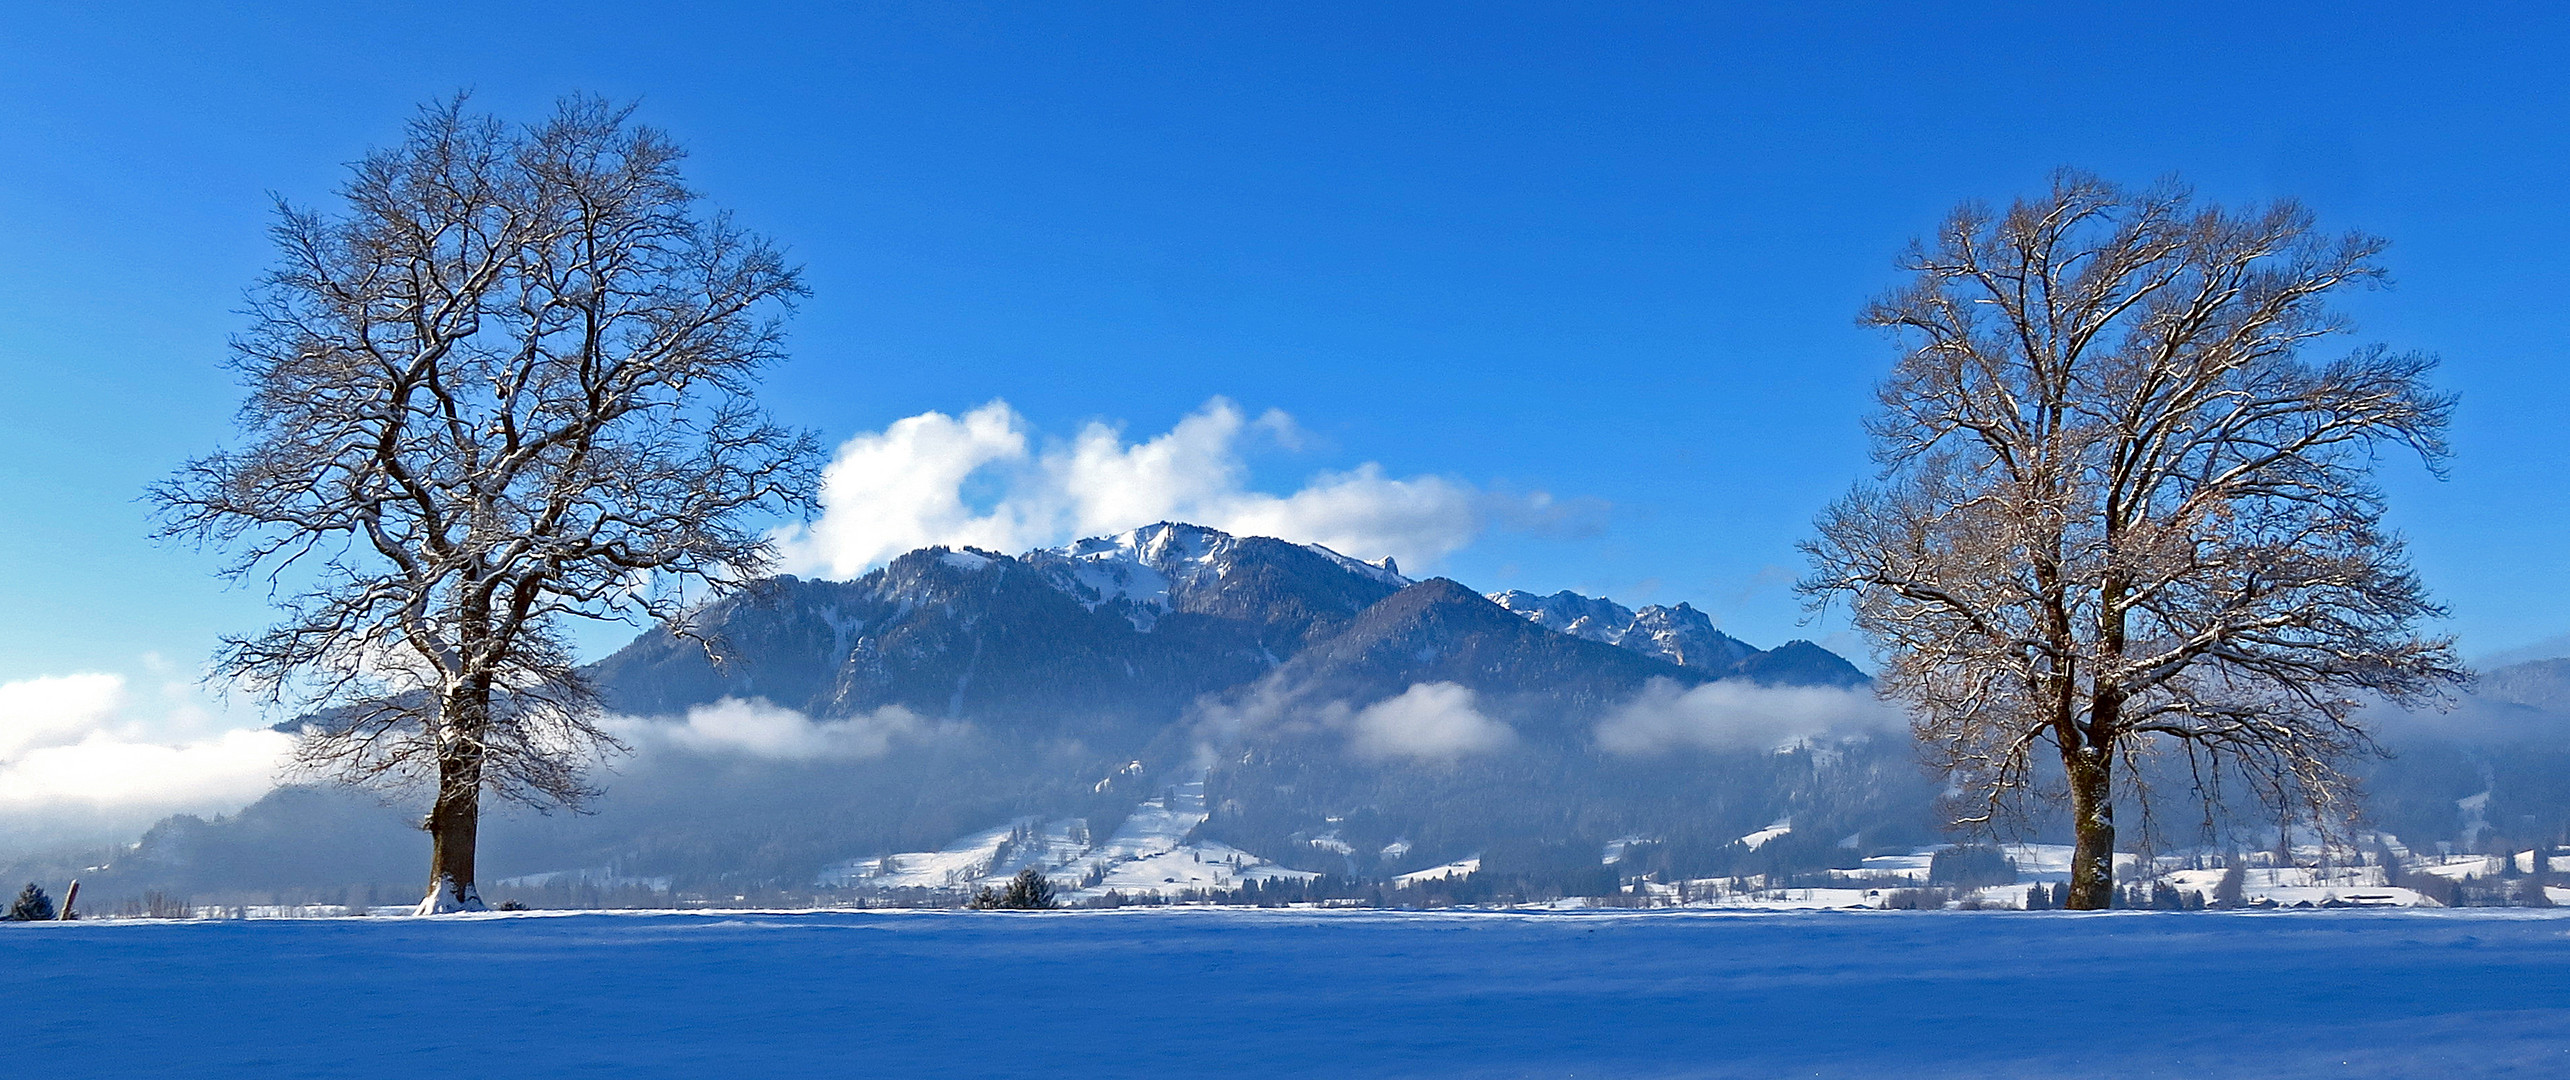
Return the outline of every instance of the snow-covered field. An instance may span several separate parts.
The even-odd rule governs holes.
[[[1410,913],[1177,909],[1081,912],[661,913],[0,925],[0,969],[12,991],[0,1018],[0,1054],[14,1075],[50,1077],[855,1076],[2081,1077],[2570,1076],[2570,916],[2518,910],[2243,913]]]

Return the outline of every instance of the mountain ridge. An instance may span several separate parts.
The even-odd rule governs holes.
[[[1685,667],[1748,678],[1769,685],[1860,686],[1872,680],[1853,664],[1813,642],[1799,639],[1762,651],[1716,629],[1708,616],[1685,602],[1672,606],[1651,605],[1632,610],[1603,597],[1592,598],[1566,590],[1545,597],[1516,589],[1486,594],[1494,603],[1539,625],[1569,635],[1622,647]]]
[[[1721,633],[1692,606],[1630,608],[1564,591],[1528,607],[1521,592],[1479,595],[1448,579],[1410,580],[1386,562],[1370,564],[1322,547],[1167,522],[1016,555],[934,546],[906,553],[851,582],[774,577],[695,612],[683,635],[647,633],[590,668],[612,708],[637,715],[672,715],[719,697],[757,697],[819,717],[847,715],[890,705],[961,720],[1027,711],[1118,709],[1166,718],[1204,694],[1245,686],[1318,647],[1340,656],[1355,644],[1334,640],[1380,605],[1428,584],[1438,603],[1411,596],[1395,612],[1448,608],[1453,633],[1521,638],[1520,628],[1498,621],[1503,612],[1563,640],[1606,645],[1624,655],[1548,643],[1520,645],[1554,658],[1543,669],[1558,675],[1583,665],[1646,672],[1688,683],[1735,676],[1778,685],[1858,686],[1868,681],[1850,662],[1805,641],[1762,651]],[[1377,657],[1374,677],[1358,679],[1341,663],[1334,678],[1389,695],[1394,669],[1508,690],[1523,682],[1495,660],[1472,672],[1428,661],[1405,665]],[[1414,655],[1470,645],[1462,639],[1433,646],[1422,639]],[[1587,660],[1560,661],[1565,648]]]

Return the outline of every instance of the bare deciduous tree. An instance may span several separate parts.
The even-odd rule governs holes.
[[[750,399],[759,369],[781,357],[780,316],[803,287],[772,244],[698,210],[677,169],[683,153],[662,132],[632,123],[629,109],[591,98],[567,98],[545,122],[523,128],[468,111],[462,98],[423,109],[399,144],[355,163],[335,214],[280,204],[278,265],[254,291],[233,363],[247,383],[242,446],[195,460],[153,490],[165,536],[237,548],[232,577],[265,579],[286,613],[269,631],[227,640],[217,669],[286,705],[317,710],[299,746],[301,763],[344,781],[431,784],[432,882],[422,912],[480,908],[473,863],[482,794],[544,806],[575,805],[588,794],[584,765],[615,746],[564,636],[565,619],[670,620],[691,588],[726,588],[762,573],[773,555],[754,515],[805,506],[818,456],[811,436],[775,425]]]
[[[2200,205],[2173,184],[2136,192],[2067,171],[2042,195],[1997,214],[1967,203],[1902,260],[1915,279],[1871,304],[1862,321],[1895,332],[1906,348],[1868,424],[1882,476],[1833,504],[1804,548],[1815,569],[1800,587],[1813,602],[1848,601],[1856,624],[1887,656],[1883,691],[1908,705],[1921,744],[1954,783],[1957,825],[1984,826],[2036,799],[2067,799],[2077,831],[2069,907],[2110,904],[2117,764],[2132,774],[2153,753],[2183,752],[2201,797],[2216,797],[2223,775],[2246,778],[2263,798],[2328,818],[2346,808],[2346,760],[2377,749],[2355,715],[2366,697],[2431,700],[2463,677],[2448,639],[2421,635],[2419,622],[2440,615],[2381,522],[2383,500],[2371,477],[2379,452],[2399,449],[2440,468],[2451,401],[2426,385],[2433,359],[2370,347],[2322,364],[2301,358],[2312,341],[2347,329],[2324,302],[2332,291],[2381,279],[2376,238],[2317,234],[2308,211],[2290,202],[2238,211]]]

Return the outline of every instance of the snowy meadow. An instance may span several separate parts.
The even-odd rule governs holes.
[[[1532,1077],[2019,1076],[2562,1076],[2570,1059],[2570,916],[2531,910],[2262,913],[1413,913],[1176,909],[1028,914],[933,912],[517,914],[464,917],[0,925],[0,966],[23,991],[0,1017],[0,1046],[41,1074],[249,1077],[868,1075]]]

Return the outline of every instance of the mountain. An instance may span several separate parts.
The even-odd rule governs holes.
[[[1546,596],[1511,590],[1488,595],[1494,603],[1540,626],[1575,637],[1614,645],[1677,665],[1718,675],[1738,675],[1766,685],[1863,686],[1869,679],[1843,658],[1808,641],[1794,641],[1766,653],[1716,630],[1708,616],[1683,602],[1673,607],[1654,605],[1633,611],[1604,598],[1590,598],[1567,590]]]
[[[851,583],[775,578],[696,612],[682,635],[649,633],[593,667],[591,674],[612,709],[636,715],[670,715],[725,697],[758,698],[817,717],[843,716],[897,704],[925,715],[1015,729],[1073,731],[1166,723],[1199,697],[1249,682],[1412,583],[1395,572],[1320,548],[1166,522],[1121,535],[1011,556],[973,549],[913,551]]]
[[[2474,684],[2475,697],[2488,701],[2502,702],[2553,714],[2570,714],[2570,659],[2547,659],[2508,665],[2481,673]]]
[[[1823,686],[1852,688],[1869,685],[1872,680],[1849,661],[1828,649],[1806,640],[1795,640],[1743,659],[1735,669],[1740,676],[1761,684],[1775,686]]]
[[[1423,581],[1319,547],[1164,522],[1131,532],[1018,554],[936,548],[912,552],[851,583],[779,580],[701,610],[685,630],[714,644],[649,635],[596,666],[597,685],[618,710],[668,716],[719,698],[757,696],[825,720],[895,705],[958,727],[945,760],[886,769],[884,797],[951,828],[977,793],[1007,792],[1009,812],[1039,823],[1058,849],[1113,817],[1196,814],[1180,834],[1302,871],[1399,873],[1519,842],[1559,851],[1591,850],[1625,835],[1678,835],[1703,853],[1764,827],[1828,785],[1813,773],[1859,758],[1868,781],[1838,833],[1925,839],[1929,793],[1897,743],[1776,754],[1773,747],[1675,751],[1643,760],[1600,753],[1594,725],[1656,681],[1683,688],[1728,678],[1781,686],[1858,687],[1867,680],[1851,663],[1805,641],[1764,652],[1725,635],[1688,605],[1640,611],[1566,592],[1529,606],[1523,593],[1487,597],[1443,577]],[[1486,749],[1430,760],[1356,752],[1366,711],[1426,687],[1470,716],[1413,716],[1401,722],[1492,724]],[[840,880],[918,881],[877,858],[871,871],[834,870]],[[919,830],[848,846],[850,855],[936,839]],[[1337,848],[1360,840],[1398,855],[1352,866]]]
[[[1678,690],[1724,679],[1789,686],[1861,686],[1861,672],[1809,642],[1763,652],[1720,633],[1692,607],[1630,609],[1573,594],[1484,596],[1448,578],[1418,579],[1320,547],[1167,523],[1020,554],[936,547],[911,552],[852,582],[774,578],[701,607],[681,625],[644,634],[587,671],[636,753],[601,775],[606,793],[587,815],[495,814],[485,827],[485,875],[494,881],[677,882],[703,888],[918,888],[956,867],[993,868],[1032,858],[1095,861],[1107,881],[1144,872],[1205,884],[1312,873],[1397,874],[1493,851],[1498,865],[1595,867],[1602,846],[1652,836],[1702,862],[1789,813],[1837,837],[1924,842],[1930,793],[1896,739],[1840,745],[1684,747],[1639,756],[1601,751],[1596,726],[1658,683]],[[244,880],[207,869],[250,844],[263,850],[256,876],[276,882],[371,884],[386,861],[350,851],[417,847],[417,832],[355,803],[339,825],[293,839],[334,795],[286,792],[223,823],[174,819],[118,864],[172,883],[240,889]],[[1850,813],[1805,805],[1843,787]],[[1201,880],[1167,862],[1184,845],[1186,867],[1224,866]],[[755,739],[723,725],[765,725]]]
[[[1344,628],[1283,664],[1273,680],[1304,696],[1323,696],[1352,701],[1377,701],[1421,683],[1453,683],[1491,696],[1539,698],[1566,715],[1597,708],[1632,694],[1651,678],[1665,678],[1691,686],[1720,676],[1683,667],[1645,653],[1550,630],[1512,615],[1507,609],[1449,579],[1437,578],[1410,586],[1357,614]]]
[[[1482,596],[1448,579],[1414,582],[1389,565],[1361,562],[1321,547],[1165,522],[1130,532],[1012,556],[979,549],[922,548],[850,583],[776,578],[697,611],[681,634],[647,634],[591,669],[611,709],[637,715],[673,715],[720,698],[758,698],[817,717],[842,716],[897,705],[925,715],[1040,734],[1156,729],[1208,696],[1240,691],[1373,702],[1419,683],[1446,682],[1497,695],[1536,694],[1569,711],[1597,708],[1657,677],[1689,685],[1731,676],[1774,685],[1862,686],[1866,677],[1845,660],[1805,641],[1764,652],[1721,633],[1692,606],[1629,608],[1567,592],[1539,599],[1518,591]]]
[[[636,753],[606,764],[591,813],[543,815],[499,807],[485,819],[482,863],[490,894],[557,903],[666,903],[683,896],[790,903],[861,896],[939,896],[1036,865],[1074,894],[1223,890],[1331,875],[1363,883],[1471,866],[1520,895],[1605,891],[1624,875],[1798,874],[1940,840],[1933,784],[1906,739],[1873,727],[1782,729],[1758,722],[1762,700],[1787,716],[1825,702],[1868,704],[1862,671],[1810,641],[1761,650],[1723,634],[1690,605],[1629,607],[1571,592],[1489,594],[1313,546],[1168,523],[1023,554],[923,548],[851,582],[774,578],[700,608],[681,626],[649,632],[587,670]],[[2473,851],[2570,835],[2570,659],[2495,669],[2451,712],[2379,712],[2368,719],[2397,753],[2366,768],[2366,827]],[[128,851],[67,853],[54,863],[0,867],[13,880],[78,874],[105,904],[155,888],[244,903],[277,898],[393,902],[415,896],[426,847],[410,810],[361,794],[291,786],[225,819],[168,818]],[[1644,731],[1693,735],[1659,742],[1600,738],[1640,709]],[[2038,814],[2035,832],[2062,833],[2061,821]]]

